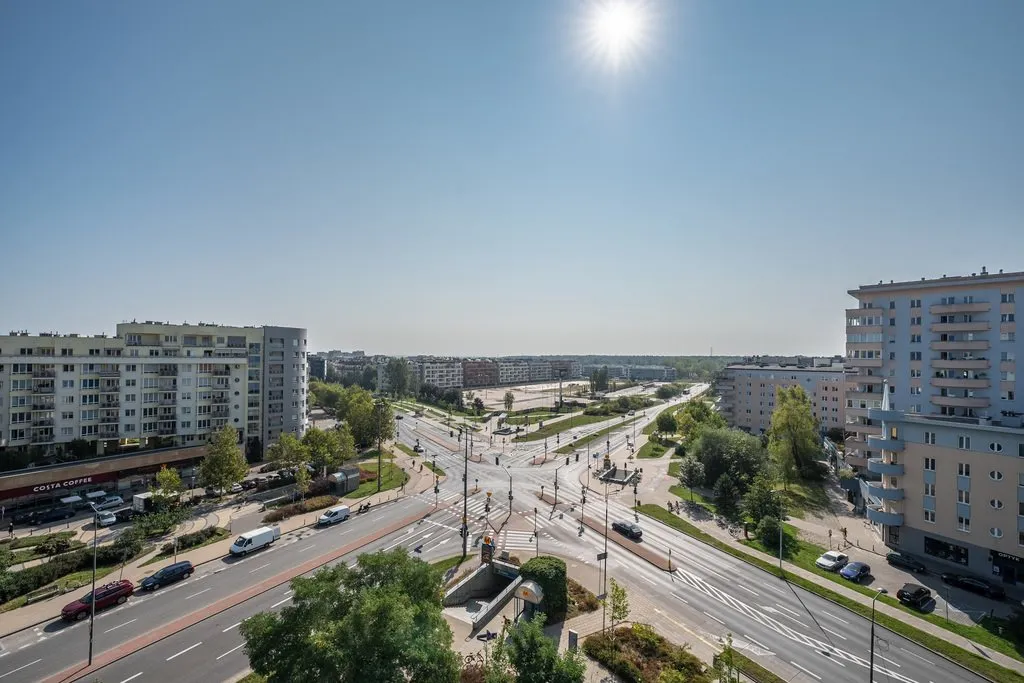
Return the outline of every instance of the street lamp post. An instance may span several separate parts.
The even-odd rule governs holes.
[[[93,514],[94,531],[93,548],[93,558],[92,577],[91,581],[92,585],[92,591],[90,595],[90,615],[89,634],[88,657],[88,665],[92,665],[93,656],[95,611],[96,599],[95,601],[97,565],[97,547],[98,525],[98,513],[94,507]]]
[[[535,516],[535,522],[534,535],[536,547],[535,556],[539,556],[539,538],[537,525],[538,509],[536,506],[534,510]]]
[[[608,519],[609,513],[608,502],[608,483],[606,480],[605,485],[605,509],[604,532],[604,547],[603,554],[604,560],[603,562],[604,566],[602,582],[602,595],[604,598],[602,601],[602,634],[606,628],[607,595],[608,551]]]
[[[871,606],[870,654],[869,665],[869,683],[874,683],[873,673],[874,669],[875,632],[875,602],[880,595],[889,592],[884,588],[880,588],[872,599]]]
[[[470,445],[469,435],[465,442],[464,471],[463,477],[464,489],[464,503],[462,524],[462,528],[463,544],[462,542],[463,557],[467,556],[468,530],[468,468]]]

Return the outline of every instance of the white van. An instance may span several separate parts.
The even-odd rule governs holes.
[[[346,505],[339,505],[329,509],[322,515],[318,518],[317,525],[331,525],[348,519],[350,515],[350,508]]]
[[[251,552],[267,547],[280,538],[280,529],[276,526],[271,527],[263,527],[241,534],[235,541],[230,549],[230,553],[234,555],[245,555]]]

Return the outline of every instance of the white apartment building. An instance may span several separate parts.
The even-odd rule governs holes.
[[[461,389],[463,385],[463,367],[461,361],[452,359],[453,360],[422,360],[418,362],[421,372],[422,384],[432,385],[442,389]]]
[[[530,375],[529,382],[539,382],[550,381],[552,377],[551,369],[551,365],[549,361],[536,361],[532,360],[528,362]]]
[[[810,398],[814,416],[821,430],[844,427],[845,418],[845,370],[842,364],[815,366],[779,365],[774,364],[735,364],[727,367],[723,372],[723,379],[718,383],[722,398],[720,409],[729,424],[753,434],[762,434],[768,431],[775,405],[776,389],[780,387],[801,386]]]
[[[0,339],[0,459],[32,453],[32,458],[57,454],[75,439],[95,443],[97,457],[134,449],[179,448],[206,444],[211,434],[228,424],[239,433],[240,444],[257,437],[264,448],[286,431],[301,435],[305,432],[307,383],[306,330],[297,328],[220,326],[211,324],[181,325],[151,322],[118,324],[116,337],[14,333]]]
[[[859,303],[847,311],[847,364],[858,369],[848,380],[846,462],[866,472],[862,487],[867,516],[890,546],[1013,584],[1024,577],[1024,405],[1016,387],[1016,356],[1024,352],[1024,341],[1015,336],[1015,300],[1024,294],[1024,273],[982,272],[964,276],[863,286],[849,292]]]
[[[531,382],[531,366],[529,362],[522,360],[499,360],[497,361],[500,384],[525,384]]]

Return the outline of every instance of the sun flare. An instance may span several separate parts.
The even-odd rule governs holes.
[[[595,3],[589,22],[588,41],[595,56],[603,60],[613,68],[618,69],[627,61],[635,57],[646,41],[649,17],[639,0],[608,0]]]

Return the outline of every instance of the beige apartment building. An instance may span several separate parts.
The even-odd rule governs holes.
[[[775,405],[776,390],[780,387],[801,386],[811,400],[813,413],[822,432],[834,428],[843,428],[845,421],[845,371],[842,364],[803,365],[747,363],[727,366],[718,385],[722,398],[719,410],[730,425],[753,434],[767,433]]]
[[[1024,576],[1024,401],[1018,398],[1016,383],[1016,356],[1024,351],[1015,330],[1015,299],[1024,293],[1024,273],[982,272],[964,276],[865,286],[849,292],[860,305],[847,311],[847,363],[858,370],[848,380],[846,462],[862,471],[866,514],[889,546],[963,568],[1011,584]]]

